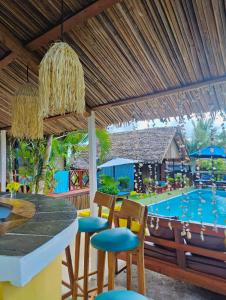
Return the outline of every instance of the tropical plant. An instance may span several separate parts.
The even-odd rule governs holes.
[[[207,120],[204,120],[203,119],[196,121],[192,121],[193,131],[191,141],[187,140],[187,146],[190,153],[199,149],[210,145],[211,139],[211,132],[212,130],[212,134],[216,134],[216,130],[217,129],[213,128],[213,122],[211,119]]]
[[[31,188],[33,193],[37,192],[37,184],[41,173],[42,165],[46,147],[46,140],[44,139],[42,140],[18,140],[18,145],[17,154],[19,161],[20,165],[19,170],[19,176],[23,178],[24,185],[24,189],[25,189],[28,184]]]
[[[225,148],[226,146],[226,134],[224,129],[223,129],[219,132],[213,125],[213,120],[209,119],[210,120],[204,120],[203,119],[196,121],[192,121],[193,130],[191,139],[190,140],[186,140],[187,147],[190,153],[191,153],[200,149],[207,146],[211,145],[212,139],[213,136],[214,140],[214,144]]]
[[[127,190],[129,187],[129,182],[130,180],[128,176],[123,176],[118,178],[119,183],[119,187],[123,190]]]
[[[184,180],[183,179],[182,175],[178,173],[177,175],[176,173],[175,180],[176,182],[180,183]]]
[[[101,185],[99,189],[98,189],[99,191],[107,194],[116,195],[119,193],[119,189],[118,188],[119,182],[114,180],[114,178],[110,176],[103,174],[101,175],[100,176],[100,185]]]
[[[174,178],[169,176],[166,177],[168,178],[166,178],[169,183],[172,184],[175,182]]]

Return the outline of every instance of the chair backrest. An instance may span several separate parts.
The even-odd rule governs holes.
[[[114,213],[115,201],[116,199],[114,195],[111,195],[107,194],[97,191],[95,195],[94,202],[95,203],[97,204],[98,208],[98,217],[100,217],[102,216],[103,208],[104,207],[109,209],[109,213],[108,217],[109,227],[113,226],[112,225],[113,217]]]
[[[142,240],[144,239],[147,220],[147,216],[148,212],[147,206],[145,206],[137,202],[131,200],[125,199],[122,203],[122,204],[121,208],[119,212],[115,213],[115,217],[114,219],[116,228],[120,226],[120,220],[126,220],[126,224],[125,224],[127,228],[132,229],[132,222],[135,222],[134,221],[139,223],[139,227],[137,231],[136,232],[140,239]]]

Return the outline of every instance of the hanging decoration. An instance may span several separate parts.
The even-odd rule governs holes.
[[[29,70],[27,66],[27,82],[19,87],[15,94],[12,104],[12,125],[11,132],[14,137],[19,138],[35,139],[39,139],[43,138],[43,120],[41,108],[39,102],[39,97],[38,88],[29,82]]]
[[[42,59],[39,70],[39,89],[40,99],[44,115],[44,116],[62,114],[70,112],[75,112],[78,114],[83,114],[85,110],[85,89],[84,74],[82,66],[76,53],[67,43],[63,41],[63,0],[62,0],[61,5],[62,20],[61,23],[61,40],[53,44]]]

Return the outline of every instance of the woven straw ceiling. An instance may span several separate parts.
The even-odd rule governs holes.
[[[93,17],[74,24],[64,35],[66,41],[76,50],[84,67],[86,84],[86,100],[87,108],[96,110],[97,126],[104,126],[137,120],[174,117],[184,115],[198,114],[209,111],[224,111],[226,103],[226,59],[226,20],[225,7],[226,3],[222,0],[135,0],[105,1],[113,4]],[[46,44],[42,42],[39,46],[32,46],[32,41],[46,32],[60,22],[60,9],[61,5],[59,0],[45,1],[34,0],[30,1],[0,1],[0,65],[1,69],[0,82],[0,128],[11,126],[11,105],[12,97],[17,87],[26,80],[27,52],[29,56],[29,63],[33,64],[38,63],[52,41],[50,34]],[[72,130],[78,127],[87,127],[87,118],[70,115],[63,118],[51,119],[45,122],[45,133],[58,133]],[[65,15],[67,19],[93,4],[95,1],[79,1],[65,0]],[[37,70],[33,68],[31,76],[31,81],[37,84]],[[7,29],[15,39],[12,45],[12,38],[5,33]],[[11,49],[19,41],[22,48]],[[197,84],[196,89],[192,88],[193,84]],[[165,95],[160,93],[166,91]]]

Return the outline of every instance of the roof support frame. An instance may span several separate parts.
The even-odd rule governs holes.
[[[140,96],[136,97],[131,97],[123,99],[120,99],[113,102],[99,105],[91,108],[94,111],[100,111],[109,108],[121,107],[121,106],[145,102],[162,97],[177,95],[181,93],[182,94],[186,92],[190,92],[195,90],[204,88],[208,88],[211,86],[217,85],[221,84],[226,83],[226,75],[222,76],[220,76],[213,78],[200,81],[182,86],[172,88],[164,90],[157,91]]]

